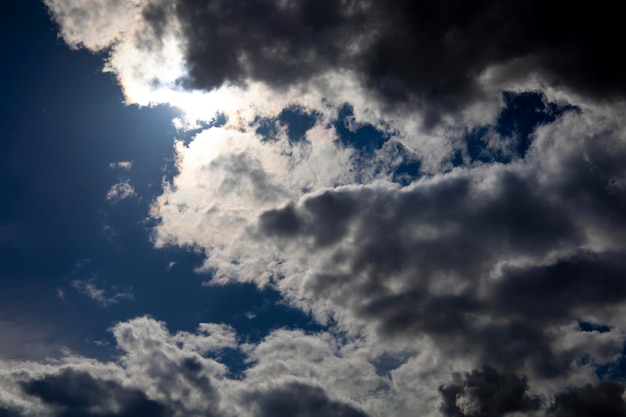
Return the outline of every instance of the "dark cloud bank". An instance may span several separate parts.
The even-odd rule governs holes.
[[[218,88],[225,83],[242,83],[251,79],[265,82],[279,89],[306,82],[330,70],[349,70],[381,100],[389,106],[410,109],[416,104],[434,120],[442,113],[455,112],[485,93],[477,77],[494,64],[502,67],[497,76],[503,81],[521,81],[530,74],[537,74],[548,84],[576,92],[597,100],[620,98],[626,93],[626,83],[623,76],[624,58],[615,52],[614,44],[621,36],[621,20],[613,5],[605,2],[588,6],[575,6],[559,2],[523,1],[420,1],[336,0],[288,2],[273,0],[257,0],[241,2],[194,0],[180,0],[148,6],[143,14],[159,34],[172,14],[181,20],[189,75],[184,81],[187,86],[204,89]]]

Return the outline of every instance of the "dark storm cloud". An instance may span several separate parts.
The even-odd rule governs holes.
[[[30,381],[23,383],[23,389],[27,394],[37,397],[45,403],[53,407],[55,417],[101,416],[114,417],[136,417],[145,416],[156,417],[170,415],[166,406],[148,398],[143,391],[122,386],[117,382],[97,379],[88,373],[71,370],[66,370],[57,375],[49,375],[37,380]]]
[[[183,26],[184,36],[187,42],[186,55],[190,76],[189,82],[191,86],[208,89],[216,88],[227,82],[239,83],[250,77],[280,87],[287,86],[292,83],[302,81],[336,66],[347,66],[349,58],[346,49],[346,43],[352,41],[360,29],[365,30],[361,22],[366,18],[363,12],[350,17],[343,1],[335,0],[292,2],[283,2],[267,0],[239,2],[194,0],[176,1],[175,11]],[[163,23],[163,19],[152,19],[156,26]],[[151,15],[143,15],[150,22]]]
[[[344,0],[305,1],[259,0],[236,2],[220,0],[178,0],[173,7],[153,5],[144,11],[144,16],[158,32],[168,23],[167,15],[174,13],[182,23],[189,77],[184,81],[191,87],[210,90],[226,83],[242,83],[249,79],[263,81],[279,89],[307,81],[330,70],[352,70],[372,92],[389,105],[405,104],[414,99],[435,120],[440,112],[454,112],[483,94],[477,77],[492,65],[511,64],[499,76],[511,82],[537,72],[549,83],[600,99],[622,97],[626,92],[626,82],[623,76],[624,58],[615,52],[615,41],[621,38],[621,20],[612,3],[604,2],[588,7],[520,0],[507,1],[485,0],[468,2],[456,0],[437,1],[379,0],[360,1]]]
[[[621,417],[626,416],[626,405],[623,398],[624,390],[624,385],[611,381],[603,381],[595,385],[588,384],[579,388],[571,388],[556,395],[553,408],[554,416],[559,417],[585,417],[589,416],[600,417]]]
[[[515,412],[527,415],[540,409],[542,402],[540,397],[530,393],[527,379],[510,373],[502,373],[485,365],[481,370],[476,370],[463,375],[455,374],[452,382],[439,387],[442,400],[440,411],[446,417],[496,417]],[[570,387],[558,393],[549,401],[551,405],[546,410],[544,415],[558,417],[615,417],[626,416],[626,404],[623,397],[624,386],[617,382],[606,380],[594,385],[588,384],[581,387]]]
[[[440,411],[445,417],[499,417],[506,413],[517,412],[526,412],[538,409],[540,405],[540,399],[528,393],[528,384],[526,379],[510,373],[500,373],[494,369],[486,366],[481,370],[475,370],[462,376],[457,374],[452,382],[439,388],[443,401]]]
[[[313,417],[317,416],[338,417],[368,417],[365,413],[347,404],[331,400],[326,394],[322,388],[294,382],[268,391],[254,391],[247,393],[244,397],[244,401],[252,406],[256,417]]]
[[[512,268],[505,273],[505,279],[495,286],[493,297],[498,309],[503,310],[511,309],[517,312],[527,320],[546,320],[562,316],[564,312],[571,311],[579,307],[597,307],[613,305],[626,299],[626,287],[624,283],[624,273],[626,269],[626,254],[622,252],[616,253],[588,254],[568,259],[549,266],[526,268]]]

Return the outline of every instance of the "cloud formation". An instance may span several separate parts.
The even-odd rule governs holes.
[[[286,302],[311,314],[327,330],[310,334],[297,330],[277,330],[257,344],[241,343],[227,326],[204,325],[197,334],[168,332],[162,323],[146,318],[116,324],[113,331],[124,354],[119,362],[87,366],[81,361],[22,375],[5,370],[13,397],[1,398],[12,409],[35,414],[26,396],[39,398],[38,410],[119,415],[144,407],[170,415],[391,415],[498,416],[503,414],[572,416],[624,414],[622,383],[601,379],[601,372],[622,357],[625,334],[626,185],[623,60],[614,54],[611,41],[619,36],[618,14],[607,7],[559,7],[536,1],[428,2],[327,0],[323,1],[257,0],[243,2],[183,0],[93,2],[45,0],[65,39],[71,46],[109,52],[106,69],[116,74],[129,104],[169,103],[185,112],[175,123],[181,136],[193,131],[191,139],[175,141],[177,173],[151,205],[155,246],[178,245],[203,253],[207,285],[249,282],[278,289]],[[71,395],[56,386],[80,381],[109,393],[110,403]],[[218,352],[234,348],[245,356],[245,373],[234,379]],[[118,200],[134,195],[131,184],[123,182],[110,189],[108,199]]]
[[[353,406],[332,397],[310,379],[287,373],[272,376],[270,369],[263,369],[262,363],[252,366],[258,369],[257,374],[245,377],[241,380],[227,377],[227,368],[218,358],[225,349],[237,349],[237,343],[234,333],[227,325],[202,324],[195,333],[179,332],[171,335],[161,322],[145,317],[116,325],[112,330],[123,355],[115,362],[100,362],[80,357],[68,356],[57,362],[45,365],[28,362],[3,362],[0,370],[2,393],[0,400],[8,415],[94,416],[181,415],[199,415],[217,416],[236,415],[247,416],[288,415],[308,416],[321,412],[334,416],[361,417],[367,415]],[[269,340],[251,348],[250,355],[257,349],[272,349],[262,345],[276,343]],[[283,351],[288,355],[297,352]],[[302,356],[303,365],[308,361]]]
[[[459,114],[474,101],[493,94],[493,88],[517,83],[538,82],[598,100],[621,98],[626,91],[619,69],[622,65],[611,52],[611,41],[619,36],[619,23],[610,6],[587,8],[561,7],[536,1],[512,1],[504,5],[493,0],[470,4],[456,1],[435,2],[385,1],[371,0],[359,2],[345,0],[303,1],[258,0],[241,3],[200,0],[118,1],[113,3],[46,0],[64,35],[69,44],[99,50],[112,46],[111,69],[119,73],[127,92],[149,89],[158,90],[160,86],[181,84],[187,88],[209,91],[230,85],[246,87],[258,82],[281,92],[296,87],[305,92],[310,88],[331,91],[328,76],[349,73],[363,91],[382,108],[421,112],[425,120],[433,123],[446,114]],[[140,66],[141,58],[157,64],[153,69]],[[127,85],[139,82],[144,86]]]
[[[245,346],[243,351],[248,363],[246,371],[236,378],[229,376],[227,367],[219,358],[226,349],[238,349],[236,336],[228,326],[203,323],[196,332],[169,333],[162,323],[145,317],[118,324],[112,330],[122,355],[113,362],[103,362],[77,356],[68,356],[47,364],[32,362],[3,362],[0,370],[1,412],[8,416],[70,416],[203,415],[223,417],[233,415],[261,417],[270,416],[313,416],[362,417],[387,413],[398,415],[416,410],[402,410],[401,404],[412,401],[398,384],[378,374],[355,346],[332,353],[326,350],[338,341],[328,333],[306,335],[278,330],[257,344]],[[550,396],[531,392],[527,378],[485,367],[468,372],[449,375],[447,381],[439,386],[439,408],[443,416],[497,416],[509,413],[540,413],[557,416],[620,415],[624,414],[623,385],[609,380],[576,388],[568,387]],[[369,391],[362,391],[363,385],[369,378],[372,384]]]

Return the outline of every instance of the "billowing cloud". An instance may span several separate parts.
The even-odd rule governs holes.
[[[574,417],[594,415],[599,416],[622,416],[626,415],[626,405],[623,398],[624,386],[618,383],[611,381],[603,381],[595,385],[588,384],[580,388],[570,388],[556,396],[553,407],[554,415],[560,417]]]
[[[343,187],[313,193],[290,205],[261,214],[256,235],[274,243],[276,257],[275,283],[294,301],[314,309],[331,304],[331,311],[346,311],[363,322],[374,324],[381,335],[404,337],[428,335],[441,341],[441,347],[467,357],[475,351],[481,360],[519,367],[528,359],[538,373],[567,369],[565,362],[578,358],[582,351],[555,353],[550,346],[561,332],[551,328],[579,319],[607,321],[622,330],[619,308],[625,300],[622,285],[625,225],[623,194],[612,187],[615,178],[624,178],[623,162],[626,150],[617,127],[612,131],[595,125],[585,132],[577,114],[539,132],[528,159],[506,165],[482,165],[424,179],[404,188],[388,184]],[[614,354],[620,353],[622,332],[611,343]]]
[[[501,374],[489,367],[485,367],[481,370],[475,370],[463,376],[455,375],[454,382],[439,388],[443,397],[442,414],[447,417],[456,416],[462,417],[477,416],[500,416],[507,413],[532,411],[538,409],[540,405],[540,398],[529,394],[527,381],[513,374]]]
[[[31,380],[23,383],[22,388],[25,393],[37,398],[54,410],[53,415],[57,416],[78,415],[92,416],[101,415],[102,410],[115,410],[114,415],[120,417],[142,415],[165,416],[165,408],[157,402],[148,399],[143,391],[125,388],[117,382],[97,379],[86,372],[78,372],[67,368],[59,374],[47,375],[41,379]]]
[[[202,324],[196,332],[169,333],[163,323],[144,317],[117,324],[112,330],[122,355],[113,362],[103,362],[71,355],[49,363],[6,361],[0,363],[0,411],[9,416],[73,416],[197,415],[220,416],[236,415],[256,417],[275,416],[311,416],[364,417],[370,415],[402,415],[411,411],[426,415],[436,415],[437,411],[423,407],[410,409],[402,408],[411,403],[413,393],[404,391],[396,378],[391,379],[364,356],[364,351],[354,343],[335,349],[341,338],[327,333],[305,334],[295,331],[277,330],[259,343],[238,345],[237,337],[227,325]],[[623,386],[610,380],[580,387],[568,387],[551,395],[534,392],[527,377],[504,372],[486,366],[478,370],[448,374],[435,390],[440,399],[433,404],[444,416],[497,416],[509,413],[542,413],[555,416],[622,415],[624,411]],[[242,375],[232,376],[220,356],[229,349],[236,349],[245,355],[247,366]]]
[[[30,362],[1,362],[0,367],[0,403],[6,412],[24,416],[39,415],[67,416],[74,415],[102,416],[171,415],[245,416],[288,415],[310,416],[320,412],[335,416],[366,416],[364,412],[320,388],[312,378],[297,377],[295,369],[278,374],[259,369],[264,376],[261,381],[253,378],[232,379],[226,375],[228,369],[219,359],[224,349],[237,349],[237,340],[231,328],[215,324],[202,324],[195,333],[180,332],[171,335],[161,322],[145,317],[118,324],[112,330],[123,355],[115,362],[100,362],[80,357],[68,356],[61,360],[47,365]],[[285,352],[307,364],[306,352]],[[273,361],[272,366],[280,366],[280,361]],[[262,349],[262,344],[249,349]]]
[[[322,1],[121,0],[107,3],[45,0],[68,44],[108,53],[106,69],[116,74],[129,104],[168,103],[184,111],[175,124],[182,136],[193,130],[192,137],[174,142],[177,173],[151,205],[155,246],[184,246],[203,254],[207,285],[249,282],[277,289],[287,303],[308,312],[327,330],[311,334],[298,330],[276,330],[257,344],[241,344],[228,328],[208,324],[198,333],[168,333],[163,324],[147,318],[117,324],[113,331],[124,354],[119,362],[87,368],[76,364],[23,374],[6,405],[30,413],[25,396],[39,397],[38,408],[65,414],[71,402],[84,414],[123,415],[132,407],[152,407],[154,413],[221,415],[433,415],[462,416],[623,414],[623,385],[599,377],[622,356],[625,335],[626,211],[626,139],[623,115],[626,86],[611,41],[618,37],[618,15],[608,7],[559,7],[535,1],[494,2]],[[111,402],[74,397],[53,387],[64,378],[84,380],[96,390],[110,390]],[[219,356],[220,349],[235,349],[245,356],[245,371],[235,379]],[[118,200],[135,195],[129,182],[114,185],[106,198]]]
[[[249,281],[278,288],[290,303],[312,313],[321,323],[330,323],[353,337],[368,340],[365,351],[405,359],[390,371],[399,392],[416,395],[422,404],[405,400],[411,407],[432,413],[439,409],[433,395],[455,369],[467,372],[488,364],[506,375],[528,375],[528,385],[550,397],[569,385],[595,380],[593,368],[619,360],[625,333],[623,314],[626,297],[623,287],[626,222],[623,183],[626,154],[622,123],[607,109],[572,111],[536,130],[525,156],[507,163],[477,163],[413,180],[406,186],[392,182],[384,170],[372,171],[369,165],[350,165],[343,183],[331,178],[313,184],[310,192],[292,185],[300,179],[286,162],[281,171],[255,168],[262,165],[229,163],[231,177],[225,172],[210,174],[211,186],[224,194],[210,192],[199,174],[216,169],[206,152],[190,152],[196,141],[179,150],[179,175],[153,208],[160,222],[155,233],[156,243],[187,245],[202,249],[208,255],[204,268],[213,273],[212,282]],[[262,161],[280,161],[263,155],[279,142],[264,143],[250,136],[246,154]],[[431,361],[451,363],[451,369],[422,362],[420,350],[431,351]],[[610,331],[583,331],[582,322],[605,324]],[[235,229],[217,225],[234,214],[238,215]],[[240,134],[214,128],[213,134],[235,139]],[[403,385],[414,377],[414,384],[430,384],[417,390]],[[295,149],[315,143],[288,145],[285,141],[280,149]],[[236,198],[236,212],[223,202]],[[224,157],[237,150],[235,146],[219,153]],[[369,183],[354,184],[369,175]],[[200,204],[215,204],[209,211]],[[382,149],[369,160],[383,156]],[[201,224],[215,220],[212,228]]]
[[[112,46],[111,69],[120,74],[127,92],[154,91],[165,85],[178,85],[208,91],[231,85],[245,88],[257,82],[279,92],[296,87],[306,93],[310,88],[331,91],[329,77],[348,74],[359,82],[357,86],[379,107],[421,112],[426,121],[436,122],[441,115],[461,112],[474,101],[492,94],[494,87],[515,83],[539,82],[598,99],[623,97],[626,89],[617,63],[611,58],[611,41],[619,36],[619,22],[610,7],[578,8],[549,5],[536,1],[514,1],[506,4],[490,1],[469,5],[455,1],[438,2],[384,1],[372,0],[357,2],[344,0],[308,1],[256,0],[240,4],[223,1],[191,0],[116,1],[111,3],[46,0],[69,44],[97,50]],[[139,63],[155,62],[156,67]]]

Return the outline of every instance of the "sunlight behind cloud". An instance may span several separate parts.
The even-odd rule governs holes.
[[[258,289],[276,291],[282,303],[301,310],[319,330],[270,327],[264,336],[242,341],[228,325],[209,324],[196,335],[169,332],[163,324],[147,317],[118,323],[114,328],[117,344],[126,352],[114,366],[121,376],[105,378],[96,361],[90,374],[52,368],[53,376],[28,374],[29,390],[19,398],[81,378],[168,413],[267,417],[279,409],[298,417],[319,414],[347,417],[424,415],[429,416],[569,415],[566,397],[589,398],[605,393],[626,416],[622,382],[599,382],[623,358],[626,252],[625,190],[626,124],[622,117],[626,85],[597,54],[604,38],[560,17],[567,12],[575,23],[583,17],[578,10],[552,10],[540,2],[445,2],[314,0],[194,0],[98,1],[45,0],[70,46],[108,52],[105,70],[115,74],[128,104],[147,106],[165,104],[180,109],[173,146],[174,167],[163,175],[162,188],[148,200],[151,241],[155,248],[178,247],[200,255],[193,267],[205,285],[255,284]],[[118,301],[91,281],[73,281],[74,288],[102,304]],[[129,180],[117,179],[106,196],[114,202],[137,195]],[[242,355],[242,374],[231,379],[224,348]],[[216,356],[202,356],[198,345],[214,346]],[[588,332],[581,322],[599,323]],[[179,263],[169,273],[178,278]],[[580,63],[597,62],[600,70]],[[173,374],[177,383],[162,383]]]

